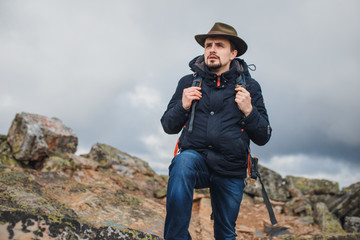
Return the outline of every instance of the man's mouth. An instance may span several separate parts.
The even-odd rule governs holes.
[[[217,56],[213,55],[212,55],[207,58],[210,60],[215,60],[219,59]]]

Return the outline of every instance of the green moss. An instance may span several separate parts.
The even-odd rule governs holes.
[[[72,159],[71,159],[56,155],[51,155],[46,161],[42,170],[42,171],[47,172],[55,171],[66,168],[74,169],[75,171],[76,167]]]
[[[138,207],[143,201],[142,199],[135,196],[133,196],[129,195],[122,191],[118,190],[114,195],[114,196],[110,201],[114,206],[118,206],[122,204],[126,204],[127,206],[134,207]]]
[[[169,176],[167,175],[160,175],[159,177],[165,182],[167,183],[169,178]]]
[[[321,234],[316,234],[312,236],[303,236],[289,235],[277,236],[276,239],[283,240],[355,240],[360,239],[360,233],[347,233],[335,234],[323,233]]]
[[[55,217],[76,217],[76,215],[71,209],[64,205],[52,199],[48,196],[41,190],[42,186],[33,180],[24,172],[12,171],[7,172],[0,172],[0,184],[4,184],[2,187],[6,186],[6,191],[0,191],[0,204],[2,208],[14,211],[15,210],[21,211],[25,211],[31,214],[40,215],[45,213]]]
[[[331,233],[340,233],[345,232],[341,226],[341,224],[332,217],[328,216],[324,224],[323,230],[326,232]]]
[[[132,191],[139,190],[139,188],[137,184],[130,180],[125,179],[123,182],[125,188]]]
[[[210,189],[208,188],[204,188],[200,189],[195,189],[195,193],[199,194],[203,194],[203,195],[211,197],[210,196]]]
[[[167,188],[162,188],[155,190],[154,195],[156,198],[162,198],[166,196],[167,194]]]
[[[12,155],[11,147],[10,146],[7,141],[7,137],[4,135],[0,135],[0,164],[4,164],[4,165],[13,167],[15,166],[19,167],[20,165],[20,164]]]
[[[333,182],[328,180],[318,179],[310,179],[302,177],[300,177],[286,176],[286,181],[298,189],[304,194],[309,194],[313,193],[318,194],[335,194],[339,192],[339,185],[337,182]]]
[[[19,183],[24,183],[22,184],[33,182],[25,172],[15,171],[8,171],[6,172],[0,172],[0,182],[4,183],[11,186],[11,185],[15,185]]]
[[[124,228],[123,233],[127,233],[132,235],[132,237],[138,239],[139,235],[139,233],[138,232],[131,229],[125,229]]]
[[[71,187],[69,191],[73,193],[85,193],[87,191],[87,187],[81,184],[82,185],[78,184],[75,186]]]

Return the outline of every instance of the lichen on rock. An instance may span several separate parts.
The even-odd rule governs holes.
[[[27,113],[23,113],[17,114],[8,132],[7,141],[11,146],[14,158],[21,161],[40,161],[47,157],[49,152],[66,152],[75,153],[77,148],[78,139],[71,129],[63,124],[59,119],[53,118],[49,118],[40,115]]]

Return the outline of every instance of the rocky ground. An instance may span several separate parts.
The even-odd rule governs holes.
[[[105,144],[94,144],[90,152],[81,156],[76,155],[77,138],[69,128],[62,126],[61,121],[40,116],[23,113],[17,115],[7,135],[0,135],[0,239],[162,239],[165,214],[167,176],[158,176],[145,161]],[[360,239],[359,229],[360,225],[360,183],[354,184],[340,191],[337,183],[326,180],[307,179],[289,176],[283,178],[272,170],[260,166],[260,171],[278,221],[277,225],[271,226],[265,205],[262,201],[261,190],[258,181],[255,186],[247,185],[236,228],[239,239]],[[210,218],[211,204],[208,189],[195,191],[190,232],[193,238],[198,240],[213,239],[212,222]]]
[[[268,214],[265,205],[261,203],[255,204],[253,199],[246,197],[242,203],[239,217],[237,221],[237,228],[238,239],[269,239],[265,231],[265,226],[271,227]],[[209,216],[211,212],[210,198],[202,198],[194,202],[193,225],[192,233],[193,238],[198,240],[203,239],[212,239],[212,222]],[[318,225],[309,223],[307,219],[299,216],[290,216],[277,212],[276,215],[278,222],[279,232],[285,233],[287,230],[289,235],[293,235],[299,237],[311,237],[314,235],[322,233]]]

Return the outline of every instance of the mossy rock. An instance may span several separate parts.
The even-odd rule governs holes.
[[[340,193],[335,196],[332,197],[327,203],[328,206],[330,211],[336,215],[339,219],[343,220],[347,216],[360,216],[360,206],[359,202],[360,196],[360,182],[357,182],[343,189]]]
[[[42,191],[42,186],[33,180],[28,174],[24,172],[14,171],[4,171],[0,173],[0,186],[5,191],[0,191],[0,210],[13,210],[26,211],[31,214],[42,214],[46,213],[52,216],[61,217],[76,217],[75,212],[63,204],[62,204],[55,200],[50,198],[47,194]]]
[[[167,193],[167,188],[161,188],[156,190],[155,189],[154,196],[154,197],[158,198],[162,198],[166,197]]]
[[[291,235],[277,236],[276,238],[279,240],[359,240],[360,238],[360,233],[342,233],[338,234],[330,233],[324,233],[320,234],[316,234],[312,236],[301,236]]]
[[[120,190],[119,190],[110,196],[111,195],[106,195],[102,197],[110,202],[109,203],[113,205],[114,206],[124,205],[134,208],[138,208],[143,201],[143,199],[137,197],[132,195],[127,194],[124,192]]]
[[[124,229],[119,229],[111,227],[103,227],[97,228],[81,223],[77,219],[69,218],[61,218],[55,219],[47,215],[38,215],[32,214],[22,211],[4,211],[0,213],[0,225],[7,226],[6,228],[2,227],[2,229],[7,229],[8,239],[21,239],[18,237],[27,237],[27,239],[78,239],[101,240],[158,240],[162,239],[157,236],[144,233],[143,232],[128,228]],[[5,232],[1,234],[4,236]]]
[[[45,161],[43,166],[42,171],[46,172],[50,172],[57,171],[65,169],[74,169],[74,171],[76,167],[72,159],[66,158],[62,156],[58,155],[50,155]]]
[[[337,194],[339,191],[339,184],[336,182],[320,179],[310,179],[302,177],[286,176],[286,181],[289,186],[294,186],[295,188],[300,190],[304,195],[309,194]]]
[[[332,233],[341,233],[345,232],[342,227],[339,220],[335,218],[335,217],[328,209],[325,203],[320,202],[316,204],[315,203],[314,212],[314,216],[316,221],[319,225],[321,229],[323,232]]]
[[[12,153],[11,148],[7,141],[7,136],[5,135],[0,135],[0,164],[3,164],[7,166],[14,167],[19,167],[21,166],[19,162],[12,156]]]
[[[150,167],[148,163],[136,157],[134,157],[115,148],[106,144],[97,143],[93,145],[91,149],[89,154],[83,156],[91,158],[98,162],[102,165],[121,165],[125,166],[130,169],[130,172],[141,173],[147,176],[152,176],[157,175],[154,170]]]

